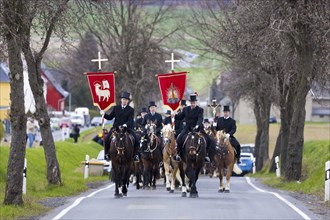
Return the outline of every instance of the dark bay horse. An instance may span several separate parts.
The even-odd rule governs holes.
[[[140,183],[142,184],[143,165],[143,164],[142,160],[139,160],[139,162],[133,162],[132,164],[130,180],[131,183],[136,184],[136,189],[140,189]],[[143,135],[143,132],[140,127],[136,131],[136,135],[140,140]]]
[[[111,177],[112,181],[115,182],[115,192],[114,197],[119,198],[123,196],[127,196],[127,189],[129,182],[129,178],[133,161],[134,143],[134,137],[128,133],[125,127],[121,127],[114,130],[111,137],[110,150],[110,157],[112,162],[112,166]]]
[[[156,129],[156,124],[153,123],[148,121],[146,127],[146,134],[141,138],[140,142],[142,154],[142,160],[144,169],[143,174],[143,188],[147,188],[147,189],[151,187],[154,189],[156,188],[156,181],[159,177],[160,176],[159,171],[159,164],[161,160],[161,150],[160,143],[161,145],[159,138],[155,135]]]
[[[177,161],[173,159],[177,152],[176,149],[176,141],[174,131],[171,125],[169,124],[164,126],[162,130],[163,142],[164,149],[163,150],[163,160],[165,172],[166,184],[166,190],[171,192],[169,193],[173,193],[175,188],[175,182],[179,168],[179,164],[183,162],[177,162]],[[181,179],[180,177],[179,181],[182,186],[182,192],[186,191],[185,190],[185,177],[184,172],[179,172]]]
[[[196,185],[198,178],[200,172],[204,165],[204,159],[206,155],[206,141],[201,132],[198,132],[194,130],[192,130],[192,131],[188,133],[186,139],[185,137],[184,150],[185,150],[183,160],[185,162],[186,166],[186,173],[189,179],[190,194],[189,196],[193,198],[194,198],[198,197],[198,193]]]
[[[218,192],[225,192],[229,193],[230,191],[230,180],[233,170],[236,174],[240,174],[242,172],[235,162],[235,158],[233,146],[230,143],[229,139],[227,138],[226,137],[226,133],[223,131],[217,131],[216,136],[216,148],[211,152],[211,156],[215,163],[219,173],[219,177],[220,183]],[[224,176],[226,176],[226,184],[224,184],[223,177]]]

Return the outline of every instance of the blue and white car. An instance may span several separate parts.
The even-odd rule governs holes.
[[[238,164],[238,165],[242,171],[243,176],[244,175],[248,173],[252,173],[253,172],[253,168],[255,161],[255,159],[252,153],[248,153],[242,152],[241,155],[240,160],[240,164]]]

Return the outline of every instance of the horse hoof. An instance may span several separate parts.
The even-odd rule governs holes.
[[[114,197],[115,198],[120,198],[120,195],[119,194],[115,194]]]
[[[168,192],[173,193],[174,193],[174,190],[171,190]]]
[[[219,193],[223,193],[225,191],[223,189],[219,189],[218,192]]]
[[[231,190],[227,189],[223,192],[228,193],[230,193],[230,191]]]
[[[127,195],[127,193],[124,193],[121,195],[126,197]]]
[[[187,197],[187,196],[186,192],[182,192],[181,197]]]
[[[152,186],[152,190],[155,190],[156,188],[156,186]]]
[[[166,191],[170,191],[170,187],[165,188],[168,190]]]
[[[189,197],[192,198],[198,198],[198,194],[196,193],[190,193]]]

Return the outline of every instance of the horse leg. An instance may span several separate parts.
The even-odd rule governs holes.
[[[116,181],[115,186],[115,192],[114,197],[116,198],[120,198],[119,189],[120,188],[119,185],[118,181]]]
[[[226,179],[225,192],[225,193],[229,193],[230,191],[230,179],[232,174],[233,166],[235,164],[230,164],[227,169]]]
[[[189,176],[190,180],[191,191],[189,197],[194,198],[198,197],[195,195],[197,195],[196,184],[196,170],[191,168],[189,172]]]
[[[170,180],[169,165],[167,162],[164,162],[165,175],[166,183],[166,187],[167,191],[170,191],[171,185]]]
[[[181,197],[185,197],[187,196],[187,192],[185,178],[185,172],[183,168],[183,164],[181,164],[183,163],[179,164],[180,178],[181,176],[182,183],[182,187],[181,192],[182,190]]]
[[[222,167],[218,167],[219,173],[219,179],[220,185],[219,183],[219,188],[218,192],[221,193],[219,192],[224,192],[225,187],[224,186],[223,179],[224,173],[224,169]]]

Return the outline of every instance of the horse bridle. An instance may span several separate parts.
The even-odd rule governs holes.
[[[173,154],[171,144],[172,142],[171,137],[168,137],[169,135],[167,137],[163,137],[163,141],[165,145],[166,151],[170,157],[171,156],[174,154],[174,152]],[[174,135],[174,133],[171,134]],[[169,146],[171,147],[166,147]]]
[[[112,141],[113,139],[115,144],[115,148],[117,151],[117,155],[124,155],[124,153],[126,149],[126,144],[125,144],[122,146],[118,146],[119,142],[122,143],[124,141],[126,141],[125,136],[121,137],[120,138],[120,134],[116,131],[114,131],[112,135],[113,136]],[[116,141],[114,141],[118,138],[120,140]]]
[[[203,137],[200,133],[194,132],[193,133],[191,132],[187,135],[191,135],[191,139],[193,140],[193,143],[195,143],[195,135],[199,136],[198,137],[197,146],[189,146],[189,153],[192,149],[193,150],[197,153],[195,153],[197,157],[198,156],[201,149],[202,142],[201,144],[201,142]]]

